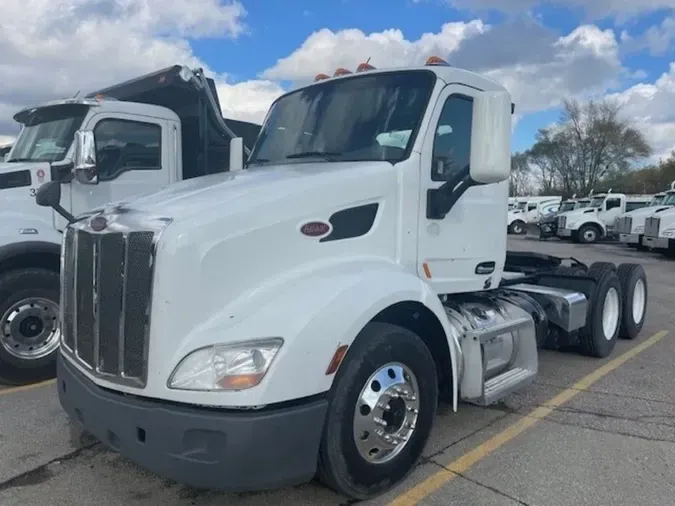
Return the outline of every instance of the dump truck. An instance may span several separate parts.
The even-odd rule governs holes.
[[[176,65],[92,93],[82,97],[60,100],[22,110],[14,117],[23,127],[0,169],[0,316],[0,382],[14,384],[28,383],[55,376],[56,353],[59,343],[59,258],[63,230],[68,222],[52,210],[36,206],[34,197],[41,183],[55,181],[62,185],[64,209],[76,216],[107,203],[154,191],[171,183],[228,170],[230,138],[243,138],[245,147],[250,150],[260,128],[258,124],[222,118],[214,81],[205,77],[201,70]],[[78,130],[91,131],[96,155],[96,170],[73,170],[73,139]]]
[[[461,401],[486,407],[531,384],[539,373],[538,349],[574,346],[589,357],[609,357],[619,338],[636,338],[645,322],[647,278],[640,264],[584,263],[545,254],[507,251],[506,217],[510,170],[513,103],[509,92],[499,83],[432,57],[420,66],[381,70],[367,64],[317,76],[315,82],[286,93],[273,102],[249,157],[233,139],[229,172],[180,182],[159,191],[72,221],[65,231],[62,252],[62,330],[57,372],[58,397],[70,419],[122,456],[159,475],[194,487],[233,491],[272,489],[317,478],[347,498],[366,499],[378,496],[401,482],[417,464],[432,431],[439,401],[448,402],[456,412]],[[59,209],[60,185],[46,183],[37,194],[38,205]],[[90,169],[93,152],[84,138],[75,166]]]

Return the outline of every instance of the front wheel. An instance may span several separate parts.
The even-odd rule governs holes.
[[[20,385],[48,379],[54,377],[56,357],[60,339],[59,322],[59,274],[45,269],[29,268],[9,272],[0,277],[0,383],[8,385]]]
[[[596,243],[600,237],[599,229],[593,225],[584,225],[579,229],[578,234],[578,238],[579,242],[586,244]]]
[[[526,234],[527,231],[525,223],[521,221],[515,221],[508,227],[508,231],[513,234],[518,235],[522,235]]]
[[[401,482],[415,467],[429,438],[438,403],[438,389],[436,369],[433,357],[424,342],[415,334],[403,328],[384,323],[370,323],[360,333],[339,369],[329,396],[330,404],[320,450],[319,463],[319,478],[337,492],[354,499],[363,500],[378,496]]]

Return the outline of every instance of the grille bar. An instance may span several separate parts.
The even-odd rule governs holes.
[[[143,387],[146,381],[149,323],[154,255],[155,231],[122,231],[113,228],[110,232],[94,233],[83,227],[74,229],[69,227],[65,233],[62,263],[62,330],[64,350],[96,374],[110,381]]]
[[[648,217],[645,221],[645,228],[644,235],[650,237],[658,237],[659,233],[660,222],[660,218]]]

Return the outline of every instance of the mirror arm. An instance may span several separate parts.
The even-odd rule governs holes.
[[[56,212],[64,218],[71,224],[77,221],[75,217],[59,204],[57,204],[52,206],[55,212]]]
[[[431,189],[427,190],[427,219],[443,220],[447,214],[466,191],[470,188],[478,184],[470,177],[470,166],[466,165],[462,170],[457,172],[437,189]]]

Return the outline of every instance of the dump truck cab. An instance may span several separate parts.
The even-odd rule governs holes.
[[[70,215],[77,216],[109,203],[153,192],[172,183],[228,170],[231,138],[243,138],[246,151],[251,148],[260,125],[222,118],[214,83],[199,71],[177,65],[79,97],[54,101],[20,110],[13,118],[23,127],[0,169],[0,330],[0,382],[23,383],[53,376],[59,337],[58,318],[59,262],[62,233],[69,221],[53,210],[35,205],[35,194],[41,184],[54,180],[61,185],[62,198],[60,205]],[[79,134],[94,148],[86,167],[74,168],[74,140]]]

